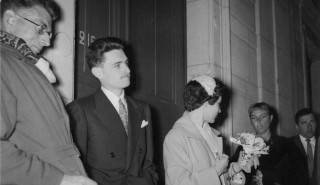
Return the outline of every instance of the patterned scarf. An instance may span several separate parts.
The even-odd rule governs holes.
[[[30,62],[36,66],[47,78],[51,83],[55,83],[56,82],[56,78],[51,70],[49,66],[49,64],[44,58],[40,57],[33,53],[31,49],[28,46],[23,39],[20,38],[1,30],[0,31],[0,43],[10,46],[18,51],[27,58],[28,58]]]

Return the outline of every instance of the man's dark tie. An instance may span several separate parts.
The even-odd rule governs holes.
[[[312,177],[313,170],[314,164],[312,149],[310,142],[310,139],[306,139],[307,145],[307,149],[308,163],[309,177]]]
[[[126,132],[128,135],[128,115],[125,107],[120,98],[119,99],[119,114],[124,126]]]

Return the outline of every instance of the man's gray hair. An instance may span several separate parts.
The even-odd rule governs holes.
[[[16,11],[23,8],[30,8],[34,6],[40,6],[44,8],[49,14],[50,15],[52,20],[56,20],[58,17],[59,11],[57,4],[52,0],[2,0],[0,1],[1,5],[1,19],[3,16],[5,11],[10,10]]]

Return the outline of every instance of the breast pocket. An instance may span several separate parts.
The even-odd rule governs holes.
[[[210,154],[208,149],[206,146],[205,141],[199,139],[193,138],[189,138],[190,145],[191,147],[189,155],[191,160],[193,163],[194,170],[197,171],[210,167],[212,163],[211,160]]]

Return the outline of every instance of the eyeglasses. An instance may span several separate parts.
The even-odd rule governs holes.
[[[19,15],[19,14],[15,14],[22,18],[31,23],[37,26],[38,27],[39,27],[38,33],[40,34],[38,35],[42,35],[46,33],[48,34],[50,38],[52,37],[52,33],[47,30],[47,25],[43,24],[45,25],[40,25],[26,18]]]

